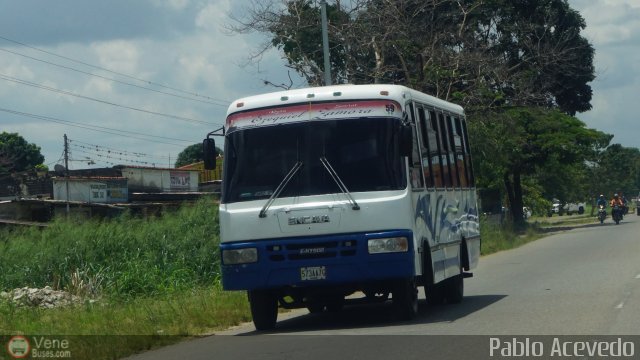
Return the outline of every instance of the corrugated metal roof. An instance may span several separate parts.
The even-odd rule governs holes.
[[[170,168],[154,167],[150,167],[131,165],[117,165],[116,168],[121,169],[131,168],[132,169],[141,169],[152,170],[173,171],[199,171],[197,170],[188,169],[174,168]]]
[[[67,179],[71,181],[81,181],[85,180],[89,181],[102,180],[127,180],[127,178],[125,177],[77,177],[71,176],[67,178],[65,177],[53,177],[54,180],[67,180]]]

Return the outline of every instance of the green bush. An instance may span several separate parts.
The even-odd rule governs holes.
[[[166,293],[195,286],[209,286],[219,281],[219,270],[217,205],[209,198],[193,204],[184,204],[178,211],[166,213],[160,217],[143,219],[124,214],[113,219],[76,221],[58,218],[46,229],[24,228],[0,231],[0,291],[24,286],[37,287],[51,286],[58,289],[68,289],[93,293],[100,291],[104,294],[122,297]]]

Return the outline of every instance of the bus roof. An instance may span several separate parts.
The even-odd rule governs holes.
[[[410,99],[448,111],[455,114],[464,115],[463,107],[400,85],[382,84],[373,85],[340,85],[295,89],[264,94],[242,98],[232,102],[227,111],[227,117],[234,113],[251,110],[286,105],[315,102],[337,101],[371,99],[384,99],[393,100],[404,106],[405,101]]]

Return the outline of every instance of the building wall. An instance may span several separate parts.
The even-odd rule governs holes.
[[[199,171],[199,182],[202,183],[222,180],[223,161],[223,157],[219,156],[216,160],[216,169],[210,170],[204,170],[204,161],[202,161],[180,167],[179,169],[185,169],[189,170],[191,169]]]
[[[78,201],[90,203],[117,203],[128,202],[128,189],[126,180],[105,180],[83,179],[69,179],[69,201]],[[55,200],[67,200],[67,187],[65,178],[53,179],[53,191]]]
[[[122,167],[122,176],[128,179],[128,185],[131,192],[185,192],[198,191],[198,185],[199,179],[197,170],[177,169],[145,168],[129,167]]]

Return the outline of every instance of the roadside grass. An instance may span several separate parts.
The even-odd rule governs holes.
[[[112,300],[91,304],[87,303],[74,307],[47,309],[16,307],[6,302],[0,304],[0,334],[10,334],[41,335],[51,339],[68,339],[71,351],[74,359],[116,359],[152,348],[177,342],[187,337],[196,336],[227,328],[251,320],[245,293],[238,292],[224,292],[218,285],[213,287],[193,289],[184,292],[131,299],[120,302]]]
[[[25,307],[12,305],[6,301],[0,304],[0,333],[5,334],[17,333],[47,335],[168,335],[191,336],[222,329],[251,319],[245,293],[224,291],[218,286],[211,287],[192,289],[183,292],[130,299],[122,301],[104,299],[98,302],[51,309]]]
[[[83,297],[86,302],[72,307],[49,309],[18,306],[0,298],[0,336],[20,334],[28,335],[74,336],[73,358],[86,359],[114,359],[158,345],[178,341],[185,336],[194,336],[229,327],[251,319],[245,294],[240,292],[226,292],[221,289],[218,251],[219,237],[217,206],[212,199],[204,199],[195,204],[185,205],[175,212],[168,212],[161,216],[144,219],[125,214],[114,219],[57,219],[46,228],[0,228],[0,291],[10,291],[15,288],[30,287],[41,288],[48,286]],[[0,359],[5,353],[5,344],[0,344]]]
[[[221,289],[218,251],[219,235],[217,207],[212,199],[205,199],[157,217],[143,219],[126,214],[114,219],[93,220],[87,219],[77,220],[57,219],[46,229],[24,228],[0,229],[0,292],[27,286],[41,288],[46,286],[67,291],[87,299],[84,303],[71,307],[48,309],[16,306],[5,300],[0,300],[0,341],[8,335],[23,334],[27,336],[38,335],[69,338],[74,359],[115,359],[158,346],[180,341],[185,337],[207,334],[252,320],[245,292],[226,292]],[[544,224],[535,222],[519,230],[481,219],[482,255],[517,247],[544,236],[543,227],[559,225],[556,221]],[[5,347],[0,345],[0,355],[4,355]],[[592,217],[586,216],[583,221],[593,221]]]
[[[27,228],[5,229],[0,232],[0,289],[12,289],[25,286],[41,288],[48,285],[55,289],[67,290],[77,295],[110,296],[121,298],[155,295],[212,284],[219,278],[218,234],[217,209],[212,199],[206,199],[159,217],[144,219],[125,214],[114,219],[57,219],[46,229]]]
[[[498,223],[493,223],[485,221],[481,221],[481,234],[482,240],[481,255],[487,255],[501,251],[512,249],[538,239],[544,236],[540,231],[538,227],[534,225],[527,225],[524,229],[517,231],[510,224],[502,225]]]

